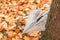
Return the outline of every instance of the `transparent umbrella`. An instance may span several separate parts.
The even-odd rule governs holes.
[[[46,29],[45,26],[47,19],[50,8],[50,5],[46,4],[41,8],[37,9],[35,9],[31,10],[30,14],[28,18],[27,22],[23,31],[23,35],[25,33],[36,31],[44,31]],[[43,7],[47,7],[48,9],[48,11],[42,10]]]

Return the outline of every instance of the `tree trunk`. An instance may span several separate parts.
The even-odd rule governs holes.
[[[42,32],[42,36],[41,40],[60,40],[60,0],[53,0],[51,7],[51,10],[49,14],[48,20],[46,26],[46,31],[44,32]]]

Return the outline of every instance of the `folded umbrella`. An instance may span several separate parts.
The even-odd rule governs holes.
[[[48,8],[48,11],[42,10],[41,8],[32,10],[31,11],[29,16],[27,22],[23,31],[23,35],[25,33],[36,31],[44,31],[46,28],[45,27],[48,15],[50,9],[50,5],[46,4],[42,7],[44,7],[44,6]]]

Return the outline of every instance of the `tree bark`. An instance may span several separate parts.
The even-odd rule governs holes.
[[[60,40],[60,0],[53,0],[52,3],[51,8],[48,19],[46,26],[46,31],[44,32],[42,32],[42,36],[41,40]]]

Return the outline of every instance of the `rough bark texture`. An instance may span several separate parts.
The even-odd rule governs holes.
[[[51,7],[51,10],[49,14],[48,20],[46,25],[46,29],[47,28],[45,32],[42,32],[42,36],[41,40],[60,40],[60,0],[53,0]]]

